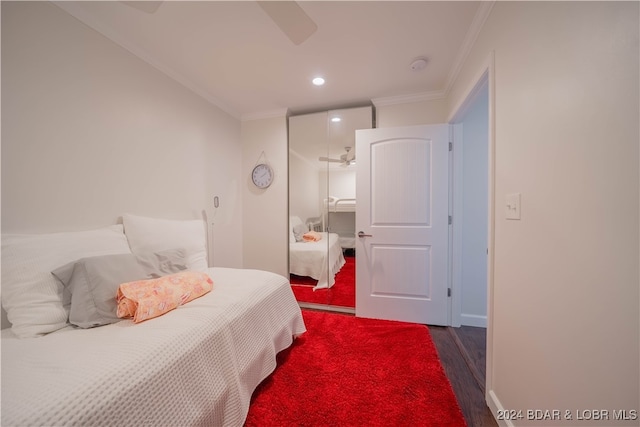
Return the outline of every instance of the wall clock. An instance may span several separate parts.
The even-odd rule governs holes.
[[[255,186],[262,189],[266,188],[270,186],[272,182],[274,177],[274,173],[272,169],[267,163],[262,163],[255,166],[252,172],[252,180]]]

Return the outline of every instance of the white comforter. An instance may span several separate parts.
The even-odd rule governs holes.
[[[40,338],[16,339],[9,330],[2,330],[2,426],[52,425],[103,426],[241,426],[246,418],[252,393],[257,385],[275,369],[277,352],[289,346],[294,338],[306,331],[300,311],[287,281],[281,276],[264,271],[213,268],[208,271],[214,282],[214,289],[208,294],[162,316],[136,325],[129,320],[106,326],[84,330],[67,328]]]
[[[338,234],[334,233],[321,232],[322,240],[315,242],[298,242],[290,244],[290,273],[300,276],[308,276],[319,281],[313,289],[331,288],[335,283],[335,276],[345,263],[344,256],[340,244]]]

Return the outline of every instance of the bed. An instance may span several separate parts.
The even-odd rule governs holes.
[[[335,276],[345,264],[345,261],[338,233],[318,232],[321,237],[319,241],[306,241],[295,238],[295,234],[292,230],[291,232],[294,237],[290,236],[289,255],[289,264],[290,273],[295,275],[311,277],[318,281],[313,290],[331,288],[335,283]],[[296,217],[290,217],[290,230],[296,229],[296,224],[303,223]]]
[[[150,240],[148,230],[132,227],[131,232],[139,238],[126,240],[121,225],[86,232],[60,233],[43,236],[2,236],[2,302],[12,323],[11,328],[2,330],[2,401],[1,422],[3,426],[45,425],[120,426],[165,425],[239,426],[243,424],[248,412],[251,395],[259,383],[275,369],[277,353],[291,345],[294,339],[306,331],[301,313],[287,279],[274,273],[258,270],[202,267],[201,250],[189,249],[185,260],[190,269],[200,264],[202,272],[213,280],[213,290],[160,316],[136,324],[127,318],[97,327],[85,328],[70,324],[75,296],[81,292],[76,286],[70,297],[71,308],[67,307],[66,288],[44,273],[57,266],[87,256],[92,259],[127,254],[142,243],[154,246],[170,244],[165,238]],[[185,237],[184,227],[164,224],[156,230],[175,231],[177,236]],[[65,289],[50,288],[56,283]]]
[[[356,198],[339,198],[331,196],[324,200],[325,208],[328,212],[355,212],[356,206]]]
[[[341,198],[330,196],[324,202],[326,216],[325,221],[331,224],[331,230],[339,235],[340,246],[344,249],[355,249],[356,245],[355,226],[356,198]]]

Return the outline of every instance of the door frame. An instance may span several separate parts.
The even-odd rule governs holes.
[[[450,139],[453,143],[452,154],[450,184],[450,213],[453,217],[450,240],[450,285],[452,289],[451,308],[449,324],[454,327],[460,327],[462,323],[462,303],[463,295],[462,276],[463,272],[462,259],[462,245],[465,239],[463,227],[464,214],[463,202],[464,192],[463,177],[466,166],[463,159],[464,143],[464,130],[462,121],[471,108],[474,108],[478,97],[484,90],[488,90],[488,81],[486,72],[477,83],[472,92],[467,97],[463,108],[460,113],[455,116],[453,123],[449,123],[450,129]],[[475,326],[486,327],[486,322],[477,321]],[[489,158],[474,160],[476,161],[489,163]],[[487,194],[487,210],[489,207],[489,194]],[[487,177],[487,186],[489,186],[489,177]],[[487,149],[489,136],[487,134]],[[488,223],[487,225],[487,238],[488,236]]]
[[[484,85],[488,85],[488,199],[488,209],[487,240],[488,251],[487,258],[487,312],[485,399],[493,414],[497,413],[496,399],[493,390],[493,332],[494,322],[493,313],[495,249],[495,52],[491,51],[470,83],[461,101],[452,109],[447,121],[453,129],[456,122],[461,120],[470,107]],[[455,315],[453,311],[457,310],[457,320],[459,326],[461,311],[461,292],[459,278],[459,272],[456,276],[456,257],[460,256],[460,242],[451,237],[450,241],[452,254],[451,262],[450,283],[452,290],[450,324],[454,326]],[[454,154],[453,174],[457,173],[461,165],[456,163]],[[459,195],[449,193],[453,204]],[[454,217],[453,223],[454,227],[456,222]],[[450,192],[454,190],[452,185]]]

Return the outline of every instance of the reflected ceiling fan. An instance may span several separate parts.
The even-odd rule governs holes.
[[[348,166],[355,163],[355,153],[352,149],[352,147],[344,147],[346,152],[346,153],[342,154],[339,159],[337,159],[326,157],[319,157],[318,161],[323,161],[335,163],[339,163],[343,166]]]
[[[318,28],[316,24],[294,0],[285,0],[281,1],[256,1],[263,10],[281,30],[295,45],[299,45],[309,38]],[[122,3],[139,10],[151,14],[155,13],[164,1],[148,1],[141,0],[137,1],[120,1]]]

